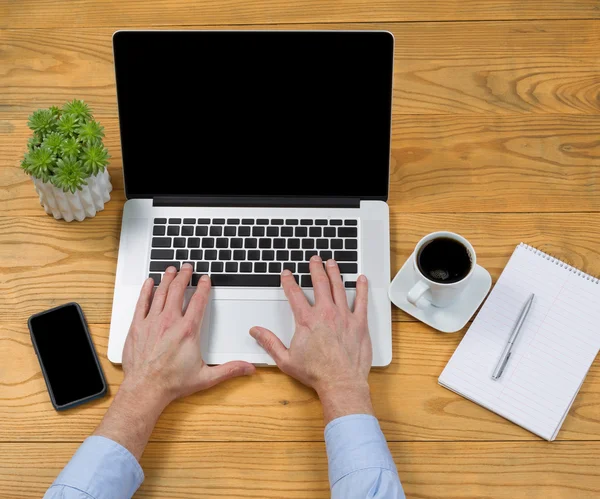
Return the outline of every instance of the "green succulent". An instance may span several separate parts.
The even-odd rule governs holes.
[[[60,188],[65,192],[75,193],[77,190],[81,190],[83,186],[88,184],[85,180],[87,176],[83,170],[81,161],[73,157],[66,157],[57,160],[57,167],[54,173],[53,179],[53,183],[56,187]]]
[[[60,108],[56,106],[35,111],[29,118],[28,125],[34,133],[27,141],[27,149],[20,166],[28,174],[45,182],[49,182],[64,191],[74,193],[88,183],[85,179],[105,171],[110,157],[103,143],[104,129],[93,117],[90,107],[83,101],[75,99],[66,103]]]
[[[57,132],[48,133],[42,143],[42,146],[47,148],[51,150],[54,154],[58,154],[61,150],[64,138],[64,136]]]
[[[77,158],[79,154],[80,150],[80,144],[77,138],[70,137],[68,138],[63,138],[61,146],[61,152],[63,157],[73,157]]]
[[[55,156],[51,150],[45,147],[39,147],[28,153],[21,165],[26,172],[36,178],[38,178],[45,182],[49,180],[55,169],[56,165],[56,160]]]
[[[89,119],[93,116],[89,107],[85,102],[80,100],[75,99],[72,101],[68,102],[63,105],[62,109],[63,113],[72,115],[82,121]]]
[[[31,129],[41,138],[46,134],[56,129],[57,122],[55,116],[50,109],[39,109],[29,116],[28,127]]]
[[[107,150],[102,143],[95,143],[84,147],[81,157],[83,164],[84,171],[89,175],[96,175],[100,172],[104,171],[108,163],[109,155]]]
[[[76,132],[78,127],[79,119],[73,115],[69,114],[63,114],[58,121],[58,131],[62,133],[63,135],[68,136],[73,136]]]
[[[99,123],[92,119],[90,119],[79,126],[77,131],[81,140],[86,143],[91,144],[101,140],[104,136],[104,128]]]

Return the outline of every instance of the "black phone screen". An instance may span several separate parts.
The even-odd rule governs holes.
[[[33,340],[37,346],[38,355],[55,402],[56,406],[64,406],[101,393],[105,387],[102,373],[97,363],[96,358],[83,316],[75,304],[70,304],[33,316],[30,320],[30,328]]]

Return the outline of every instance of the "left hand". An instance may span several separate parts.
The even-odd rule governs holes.
[[[154,390],[159,400],[163,401],[165,406],[174,400],[211,387],[230,378],[255,373],[253,364],[241,361],[234,361],[212,367],[207,366],[202,358],[200,346],[200,331],[203,315],[208,302],[211,285],[209,277],[205,275],[199,282],[196,290],[190,301],[185,314],[182,311],[185,290],[192,276],[192,266],[185,263],[178,275],[174,267],[168,268],[152,299],[153,281],[149,278],[143,285],[123,353],[124,384],[130,389],[140,386],[144,390]]]

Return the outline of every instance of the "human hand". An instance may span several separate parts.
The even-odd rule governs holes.
[[[331,259],[327,262],[325,271],[320,257],[312,256],[310,266],[316,304],[311,306],[290,272],[284,271],[281,278],[283,287],[294,314],[296,329],[288,350],[274,333],[262,327],[253,327],[249,332],[271,356],[282,371],[316,390],[323,404],[326,423],[342,415],[358,413],[373,414],[367,380],[372,360],[372,348],[367,319],[368,286],[366,277],[360,276],[357,283],[354,311],[349,308],[345,290],[337,263]]]
[[[182,311],[185,290],[191,278],[193,270],[191,264],[184,264],[178,275],[175,267],[169,267],[152,298],[153,280],[149,278],[143,285],[123,353],[124,384],[131,386],[140,385],[155,392],[157,396],[168,404],[173,400],[213,386],[230,378],[254,373],[255,369],[252,364],[241,361],[234,361],[212,367],[205,364],[200,351],[200,328],[205,309],[208,302],[211,285],[209,277],[205,275],[201,278],[184,315]]]

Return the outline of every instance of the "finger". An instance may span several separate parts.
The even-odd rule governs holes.
[[[193,269],[192,265],[188,263],[184,263],[180,271],[169,288],[164,309],[172,310],[176,313],[182,314],[184,293],[191,280]]]
[[[250,329],[250,334],[259,344],[273,359],[280,368],[286,363],[288,356],[288,350],[278,337],[268,329],[260,327],[254,327]]]
[[[152,299],[152,295],[154,284],[154,280],[148,277],[142,286],[138,300],[136,306],[132,322],[135,323],[143,321],[146,317],[149,311]]]
[[[331,259],[326,263],[327,272],[330,282],[331,289],[335,305],[348,309],[348,302],[344,286],[338,265],[335,260]]]
[[[172,282],[175,278],[177,274],[176,268],[170,265],[166,270],[162,277],[161,282],[155,292],[149,314],[155,315],[159,314],[163,310],[167,296],[168,290]]]
[[[356,287],[356,297],[354,307],[354,313],[359,317],[366,321],[367,317],[368,299],[368,284],[367,279],[364,275],[360,275],[357,280]]]
[[[333,300],[331,290],[331,285],[329,279],[323,267],[322,259],[317,254],[310,259],[310,264],[309,264],[315,299],[315,305],[324,304],[332,304]]]
[[[203,389],[209,388],[229,379],[236,377],[253,374],[255,371],[255,367],[249,363],[241,361],[232,361],[221,365],[209,367],[207,366],[203,367],[202,379],[201,384]]]
[[[202,321],[209,298],[211,286],[210,276],[204,274],[199,281],[195,292],[188,305],[185,315],[186,320],[189,320],[194,331],[199,331],[200,325]]]
[[[286,296],[289,302],[296,321],[310,310],[311,305],[310,305],[303,292],[290,271],[286,269],[283,272],[281,278],[281,282]]]

